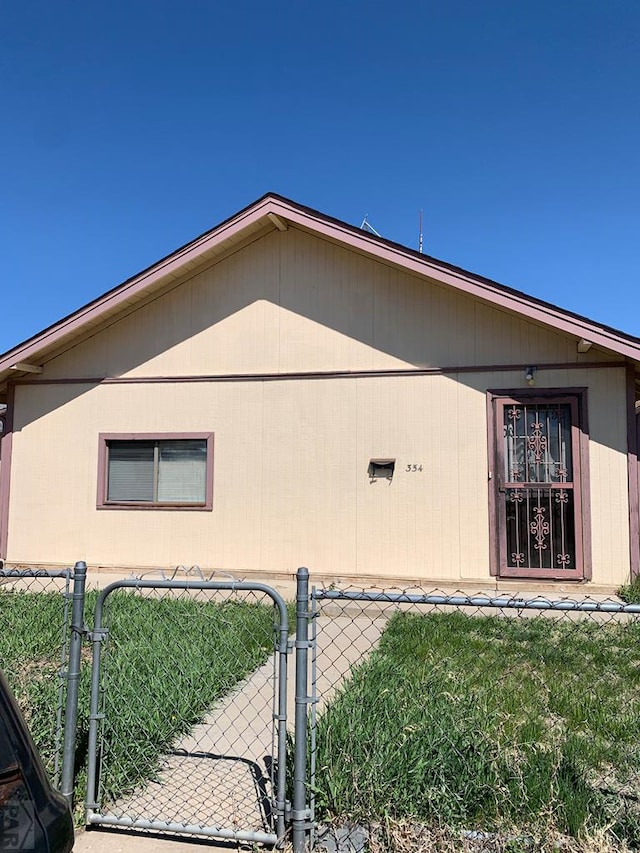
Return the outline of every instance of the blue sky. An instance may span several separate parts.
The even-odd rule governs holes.
[[[417,248],[419,209],[424,209],[425,252],[639,336],[638,291],[640,263],[640,4],[635,0],[463,0],[388,3],[354,0],[273,4],[203,0],[111,0],[107,2],[23,0],[0,9],[1,125],[0,245],[2,269],[1,352],[127,278],[270,190],[359,226],[365,214],[383,236]]]

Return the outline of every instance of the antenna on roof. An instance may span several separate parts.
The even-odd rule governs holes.
[[[361,226],[360,226],[362,230],[366,230],[375,235],[381,237],[379,233],[368,221],[368,214],[366,214],[362,222]]]
[[[419,232],[418,249],[419,253],[423,253],[423,211],[424,210],[420,209],[419,218]]]

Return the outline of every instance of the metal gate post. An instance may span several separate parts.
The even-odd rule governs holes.
[[[61,776],[61,791],[71,807],[73,805],[73,797],[75,769],[76,730],[77,724],[79,681],[80,675],[82,642],[84,630],[84,607],[87,567],[85,561],[79,561],[74,565],[73,582],[71,628],[67,673],[67,683],[64,728],[63,754]]]
[[[276,646],[276,653],[278,660],[278,691],[277,714],[277,765],[275,798],[276,802],[276,830],[278,837],[278,848],[284,848],[286,834],[285,817],[287,808],[286,795],[287,771],[287,725],[288,657],[288,644],[289,636],[287,614],[286,610],[279,612],[279,636]]]
[[[315,817],[316,807],[315,795],[316,785],[316,761],[317,757],[316,746],[318,697],[317,682],[317,646],[318,624],[317,618],[318,612],[317,602],[315,596],[315,587],[312,587],[310,599],[311,609],[311,706],[309,725],[310,734],[309,741],[309,803],[310,819],[309,844],[310,850],[314,850],[316,823]]]
[[[103,616],[104,590],[99,596],[96,603],[93,620],[93,631],[89,634],[92,644],[92,662],[89,719],[87,778],[85,805],[85,817],[88,823],[92,811],[97,808],[98,790],[97,792],[98,772],[98,724],[102,716],[99,712],[100,696],[101,661],[102,643],[107,634],[102,624]]]
[[[292,817],[292,836],[294,853],[304,853],[306,845],[306,830],[310,814],[307,805],[307,784],[306,773],[308,706],[308,658],[309,642],[308,637],[309,615],[309,570],[303,567],[297,571],[296,618],[296,677],[294,742],[295,746],[294,763],[294,781]]]

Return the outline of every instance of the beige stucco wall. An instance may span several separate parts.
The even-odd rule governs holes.
[[[292,571],[299,564],[343,578],[371,575],[473,584],[489,581],[488,469],[485,389],[489,387],[515,387],[523,383],[519,373],[492,374],[198,383],[21,386],[17,388],[8,559],[21,562],[70,562],[84,558],[92,565],[163,566],[194,563],[233,570]],[[213,512],[96,510],[98,432],[215,431],[214,500]],[[614,585],[625,579],[629,566],[624,371],[620,369],[553,371],[539,378],[548,387],[589,386],[593,582]],[[366,472],[370,457],[396,457],[397,472],[392,482],[370,482]],[[406,464],[423,464],[423,473],[406,473]]]

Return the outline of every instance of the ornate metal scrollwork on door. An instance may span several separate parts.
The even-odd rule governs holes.
[[[532,401],[528,403],[507,402],[503,409],[503,432],[504,484],[502,510],[506,515],[506,545],[507,565],[523,571],[574,569],[576,565],[573,468],[571,421],[571,407],[569,403]]]

